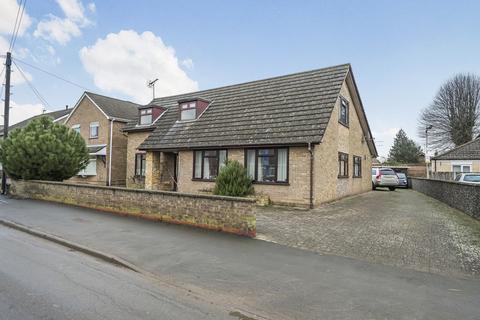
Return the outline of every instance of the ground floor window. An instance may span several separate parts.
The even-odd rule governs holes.
[[[340,152],[338,154],[338,160],[339,168],[338,177],[341,178],[347,178],[349,174],[348,171],[348,154]]]
[[[278,183],[288,183],[288,148],[263,148],[261,149],[247,149],[246,152],[245,159],[247,172],[252,179],[257,182]]]
[[[455,174],[460,173],[466,173],[471,172],[471,165],[467,164],[469,165],[457,164],[459,165],[452,165],[452,170]]]
[[[193,178],[195,179],[214,180],[217,176],[221,168],[225,165],[227,158],[227,150],[198,150],[194,152],[194,159]]]
[[[97,174],[96,165],[96,158],[94,155],[93,157],[91,156],[88,163],[87,167],[79,172],[78,175],[83,176],[94,176]]]
[[[135,176],[139,177],[143,177],[145,176],[146,164],[146,153],[139,153],[135,154]]]
[[[361,157],[357,156],[353,156],[353,177],[361,177],[362,172],[361,171],[362,166],[361,165]]]

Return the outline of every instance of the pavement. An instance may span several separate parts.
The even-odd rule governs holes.
[[[256,315],[254,319],[478,319],[478,302],[480,298],[480,280],[475,278],[449,277],[330,255],[325,255],[262,241],[175,225],[163,224],[46,202],[0,198],[0,218],[16,222],[119,257],[152,273],[161,281],[214,300],[232,304],[230,308],[247,311]]]
[[[394,192],[380,189],[335,202],[313,210],[299,210],[276,207],[260,208],[257,212],[257,237],[266,240],[281,244],[313,251],[320,253],[344,256],[371,262],[451,276],[480,276],[480,221],[473,218],[439,201],[412,190],[398,189]]]
[[[154,319],[237,319],[230,314],[241,313],[237,310],[231,310],[224,305],[202,300],[193,294],[128,270],[108,264],[91,257],[42,239],[8,228],[0,227],[0,255],[2,259],[0,265],[0,319],[19,320],[48,319],[52,320],[77,319],[113,319],[117,320]]]

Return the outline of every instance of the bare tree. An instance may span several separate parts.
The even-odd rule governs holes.
[[[424,109],[421,114],[418,128],[420,137],[425,138],[425,128],[432,125],[428,133],[429,146],[440,151],[471,141],[479,132],[480,122],[480,78],[472,74],[458,74],[442,85],[430,106]]]

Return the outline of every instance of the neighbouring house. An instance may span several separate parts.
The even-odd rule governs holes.
[[[68,116],[72,110],[68,108],[68,106],[63,109],[50,112],[46,112],[42,114],[34,116],[10,126],[9,127],[9,132],[13,131],[13,130],[26,127],[31,121],[40,117],[45,116],[52,118],[53,122],[58,122],[62,123]],[[3,138],[3,133],[4,135],[3,128],[4,126],[0,126],[0,138]]]
[[[457,173],[468,172],[480,172],[480,137],[478,137],[471,141],[450,150],[444,153],[431,158],[431,170],[436,176],[441,177],[442,174],[453,179]]]
[[[137,118],[139,105],[134,103],[105,96],[89,92],[84,92],[69,115],[64,122],[67,126],[80,133],[85,140],[90,154],[90,161],[87,167],[76,176],[68,180],[72,182],[102,185],[124,186],[126,182],[127,135],[122,131],[126,124],[133,119]]]
[[[132,184],[137,182],[147,189],[174,190],[192,193],[205,192],[213,189],[215,179],[225,160],[237,160],[245,166],[254,183],[255,193],[269,196],[273,203],[300,205],[311,207],[346,196],[371,190],[371,164],[377,153],[350,64],[337,66],[213,89],[155,99],[147,106],[139,111],[136,122],[132,122],[125,130],[129,137],[127,169]]]

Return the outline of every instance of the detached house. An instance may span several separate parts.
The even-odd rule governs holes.
[[[370,172],[372,160],[377,153],[350,65],[346,64],[332,67],[191,93],[154,99],[149,105],[140,109],[136,120],[129,123],[124,129],[128,135],[127,182],[148,189],[177,190],[181,192],[200,192],[212,189],[217,175],[226,160],[237,160],[245,166],[254,183],[255,192],[268,195],[273,203],[313,206],[345,196],[371,190]]]
[[[126,179],[127,137],[123,130],[124,126],[130,121],[137,118],[139,105],[130,102],[112,98],[85,91],[65,121],[65,125],[79,132],[86,142],[90,155],[90,160],[89,165],[76,176],[70,179],[71,182],[85,183],[101,185],[114,185],[121,186],[125,185]]]
[[[431,158],[431,169],[434,173],[441,172],[445,172],[452,173],[452,178],[454,178],[457,173],[468,172],[480,172],[480,137],[478,137],[471,141],[450,150],[440,155],[437,155]]]

